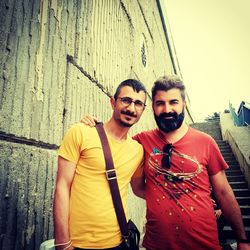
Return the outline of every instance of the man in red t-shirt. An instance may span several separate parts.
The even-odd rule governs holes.
[[[143,145],[145,154],[144,171],[137,171],[131,183],[134,193],[141,197],[146,199],[147,209],[147,217],[146,230],[143,245],[147,250],[214,250],[221,249],[218,239],[218,235],[213,205],[210,194],[210,187],[212,186],[214,193],[226,219],[230,222],[238,241],[238,250],[250,249],[249,245],[245,243],[246,237],[239,207],[232,190],[227,180],[224,170],[228,167],[222,156],[216,143],[209,135],[189,127],[184,123],[185,95],[185,87],[180,78],[174,76],[160,78],[156,81],[152,89],[153,111],[158,128],[137,134],[134,138]],[[145,186],[145,194],[143,192]]]
[[[187,247],[191,249],[220,249],[217,234],[216,219],[214,213],[214,209],[210,194],[210,184],[209,177],[215,175],[227,168],[227,165],[222,157],[216,144],[213,139],[209,136],[192,128],[187,128],[186,132],[181,138],[176,141],[167,142],[162,132],[157,129],[137,134],[134,138],[144,145],[145,159],[144,171],[147,182],[146,189],[147,215],[146,233],[144,239],[144,246],[148,249],[186,249]],[[171,145],[171,156],[168,156],[164,149],[165,145]],[[170,157],[170,166],[164,163],[164,157]]]

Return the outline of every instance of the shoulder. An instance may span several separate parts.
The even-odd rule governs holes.
[[[152,138],[156,136],[157,136],[157,129],[154,129],[145,131],[139,133],[134,136],[133,135],[133,139],[139,142],[143,141],[143,140]]]
[[[135,148],[140,151],[144,149],[143,148],[141,144],[135,139],[134,140],[134,136],[133,138],[129,137],[128,136],[128,141],[129,147],[131,147]]]
[[[73,124],[68,130],[69,131],[81,132],[85,132],[96,131],[95,127],[91,127],[82,123],[75,123],[77,124]]]
[[[199,139],[204,140],[209,142],[210,140],[211,142],[215,140],[210,135],[206,133],[191,127],[189,127],[189,136],[193,137],[195,139]]]
[[[82,123],[75,123],[77,124],[73,124],[66,132],[64,136],[64,138],[71,138],[75,140],[80,141],[87,137],[90,137],[97,133],[95,127],[91,127],[86,125]]]
[[[210,135],[206,133],[196,129],[190,127],[189,130],[189,141],[190,141],[195,145],[199,145],[199,148],[205,148],[210,150],[214,149],[218,150],[218,146],[214,138]]]

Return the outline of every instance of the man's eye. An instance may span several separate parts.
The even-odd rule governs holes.
[[[155,105],[158,106],[164,105],[164,102],[156,102]]]
[[[122,101],[123,102],[127,104],[129,104],[133,101],[129,98],[123,98],[121,99]]]
[[[180,103],[176,100],[173,101],[171,101],[171,103],[172,105]]]
[[[136,101],[134,102],[136,106],[140,107],[144,106],[144,103],[138,100],[139,101]]]

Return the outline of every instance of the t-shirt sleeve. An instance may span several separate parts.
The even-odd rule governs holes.
[[[216,142],[212,139],[211,140],[209,146],[209,154],[208,171],[210,175],[214,175],[218,173],[219,171],[224,170],[228,168],[228,164],[225,161],[222,155]]]
[[[141,161],[134,173],[133,176],[133,178],[137,178],[142,176],[143,175],[144,167],[144,150],[142,145],[140,145],[140,153],[142,156]],[[132,139],[138,141],[136,142],[140,143],[139,136],[139,134],[136,134],[136,135],[132,137]]]
[[[139,133],[135,135],[132,137],[132,139],[137,141],[137,142],[141,144],[140,138],[140,134]]]
[[[75,124],[67,131],[64,137],[60,147],[58,151],[58,155],[64,158],[69,161],[73,162],[73,163],[77,164],[80,156],[81,150],[82,144],[81,146],[82,140],[82,132],[81,128],[79,124]]]
[[[137,178],[141,177],[144,173],[144,155],[143,157],[140,164],[139,165],[135,171],[133,175],[133,178]]]

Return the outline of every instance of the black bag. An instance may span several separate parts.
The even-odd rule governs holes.
[[[120,194],[117,180],[116,171],[114,167],[112,156],[106,135],[102,123],[97,123],[96,128],[100,138],[104,154],[105,161],[106,167],[106,177],[108,181],[110,188],[112,198],[118,222],[125,245],[126,249],[131,250],[139,250],[140,233],[135,224],[130,219],[127,223]]]
[[[130,250],[139,250],[140,233],[136,226],[133,222],[132,220],[129,220],[127,225],[128,227],[128,237],[123,237],[124,239],[125,244],[127,249]]]

